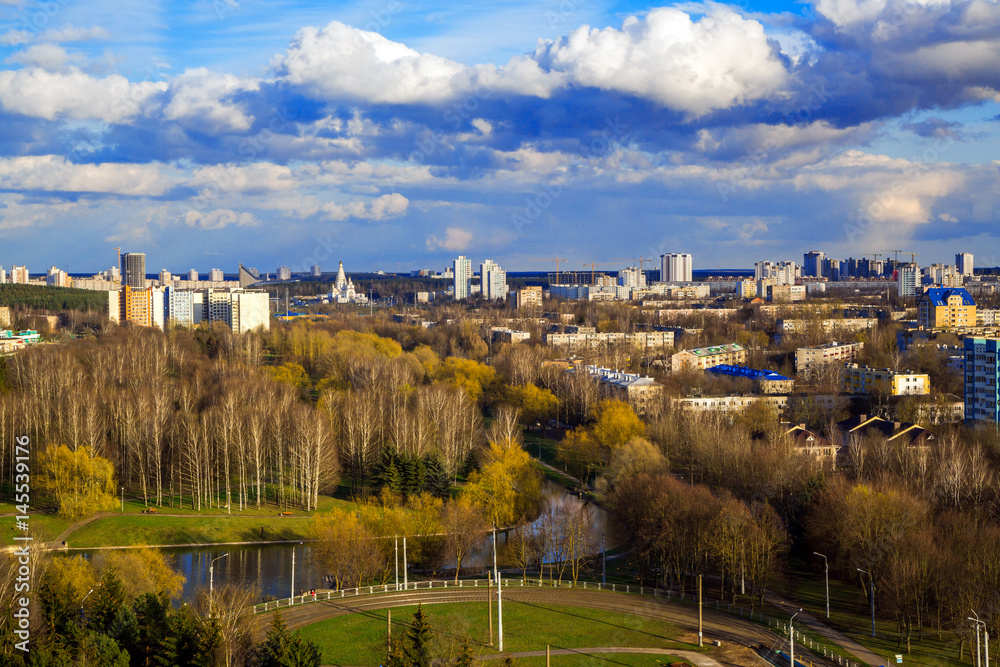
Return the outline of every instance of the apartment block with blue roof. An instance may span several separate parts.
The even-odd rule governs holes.
[[[929,328],[963,328],[976,326],[976,303],[965,288],[930,288],[918,299],[918,325]]]

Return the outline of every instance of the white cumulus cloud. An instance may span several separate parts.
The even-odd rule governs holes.
[[[775,44],[768,40],[763,25],[724,8],[717,8],[696,22],[688,14],[674,7],[651,10],[645,18],[628,17],[620,30],[612,28],[598,29],[583,26],[557,41],[540,43],[534,57],[545,67],[565,73],[574,84],[622,92],[652,99],[668,107],[699,115],[714,109],[726,108],[748,101],[771,96],[780,91],[788,76]]]
[[[24,69],[0,71],[0,105],[5,111],[51,120],[59,118],[99,120],[110,123],[120,123],[139,114],[150,99],[167,88],[166,82],[143,82],[131,83],[119,74],[97,79],[72,66],[63,72],[52,72],[36,67]]]
[[[432,250],[442,249],[452,251],[461,251],[467,249],[470,245],[474,235],[468,230],[454,227],[450,227],[445,230],[445,237],[441,239],[434,235],[428,236],[426,240],[426,246],[428,250]]]
[[[188,69],[170,82],[169,91],[170,99],[163,112],[165,118],[179,122],[183,126],[202,131],[212,132],[221,131],[246,131],[251,125],[254,119],[230,99],[239,92],[259,90],[259,81],[213,72],[205,68]]]
[[[217,230],[232,225],[244,227],[254,227],[258,225],[258,221],[253,214],[246,212],[238,213],[230,209],[217,209],[205,212],[190,209],[184,216],[184,221],[188,226],[208,230]]]

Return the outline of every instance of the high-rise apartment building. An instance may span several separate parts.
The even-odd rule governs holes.
[[[802,270],[802,276],[822,277],[825,257],[825,253],[821,251],[811,251],[804,254],[804,260]]]
[[[188,281],[194,282],[199,280],[199,274],[196,269],[192,269],[188,272],[187,277]]]
[[[66,272],[61,270],[54,266],[47,271],[46,278],[46,284],[50,286],[69,287],[72,285],[72,281]]]
[[[10,282],[18,284],[28,284],[29,274],[26,265],[20,266],[12,266],[10,277]]]
[[[693,282],[692,271],[693,266],[692,261],[692,255],[685,253],[672,253],[661,255],[661,267],[660,272],[661,282]]]
[[[205,291],[179,290],[173,287],[169,287],[165,290],[164,299],[165,312],[164,317],[167,326],[176,326],[191,327],[201,323],[204,318],[204,311]]]
[[[224,274],[222,270],[217,268],[212,268],[209,272],[209,281],[214,282],[224,282]]]
[[[471,261],[464,256],[460,256],[452,262],[453,275],[454,299],[459,300],[468,298],[471,293],[471,282],[472,274]]]
[[[1000,338],[986,337],[988,338],[966,337],[964,341],[964,385],[965,419],[969,421],[979,421],[998,422],[1000,415],[1000,370],[997,360],[1000,355]]]
[[[122,280],[122,287],[126,286],[138,290],[146,289],[146,257],[144,253],[124,253],[120,255],[120,260]]]
[[[639,289],[646,286],[645,273],[638,268],[630,268],[619,271],[618,276],[617,284],[626,287]]]
[[[997,423],[1000,419],[1000,367],[997,360],[1000,355],[1000,337],[970,337],[964,338],[964,356],[963,360],[965,416],[966,421],[985,421]]]
[[[222,323],[231,328],[234,333],[243,333],[260,328],[264,330],[269,330],[269,296],[267,292],[261,291],[248,291],[241,289],[218,290],[210,289],[205,292],[205,307],[209,323]]]
[[[955,262],[958,273],[964,276],[972,276],[974,272],[973,269],[973,253],[958,253]]]
[[[310,271],[310,276],[316,278],[321,277],[322,273],[321,269],[319,265],[312,265]]]
[[[481,283],[481,292],[484,299],[491,300],[506,299],[508,290],[507,286],[506,273],[500,266],[487,258],[481,265],[480,269]]]
[[[171,272],[165,269],[161,269],[158,276],[159,283],[163,287],[169,286],[173,280],[173,276]]]
[[[793,262],[787,261],[778,262],[764,261],[755,262],[755,280],[759,282],[770,280],[770,284],[783,285],[794,285],[797,278],[801,276],[801,268]]]
[[[291,269],[286,266],[279,266],[276,272],[276,280],[291,280]]]
[[[898,269],[897,278],[897,290],[900,297],[916,296],[919,272],[916,264],[909,263],[900,265]]]

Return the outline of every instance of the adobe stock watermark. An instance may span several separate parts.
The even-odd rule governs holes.
[[[572,17],[585,3],[583,0],[560,0],[555,9],[549,9],[544,12],[545,18],[550,29],[555,29],[568,22]]]
[[[216,13],[218,20],[222,20],[240,7],[238,0],[213,0],[213,7]]]
[[[515,232],[515,238],[521,238],[525,227],[532,224],[561,197],[563,190],[562,185],[544,183],[540,192],[525,197],[523,208],[511,214],[510,220]],[[584,146],[581,152],[584,160],[599,158],[606,156],[616,146],[627,144],[632,135],[626,134],[629,126],[621,122],[619,115],[613,118],[609,117],[605,119],[605,126],[600,133]]]
[[[404,10],[404,4],[396,0],[389,0],[383,8],[372,12],[370,20],[366,22],[363,28],[365,31],[379,33],[391,24],[395,16]]]
[[[877,220],[883,218],[896,199],[904,194],[905,188],[912,179],[932,169],[939,159],[944,154],[955,144],[956,140],[952,135],[940,138],[919,155],[912,158],[908,167],[886,188],[876,193],[872,202],[867,205],[859,205],[852,220],[843,224],[843,229],[848,242],[853,243],[874,225]]]
[[[15,598],[12,613],[14,624],[13,633],[20,641],[15,643],[15,649],[29,653],[30,633],[30,621],[31,563],[30,542],[34,539],[26,534],[29,528],[29,517],[31,488],[30,483],[30,440],[28,436],[21,436],[15,439],[15,508],[17,512],[14,518],[14,541],[21,544],[12,551],[18,562],[18,566],[14,589],[19,596]]]
[[[66,0],[40,0],[27,7],[14,27],[6,32],[7,47],[15,47],[33,41],[38,38],[42,31],[49,28],[52,22],[66,4]]]

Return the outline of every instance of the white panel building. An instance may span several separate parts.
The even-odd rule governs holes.
[[[453,261],[453,299],[458,300],[467,299],[471,293],[471,282],[472,274],[471,261],[464,256],[460,256]]]
[[[508,289],[507,287],[506,272],[500,266],[488,258],[481,265],[480,269],[481,283],[481,292],[485,300],[502,300],[507,298]]]
[[[662,282],[692,282],[692,271],[693,267],[691,254],[683,253],[671,253],[661,255],[661,263],[660,278]]]

